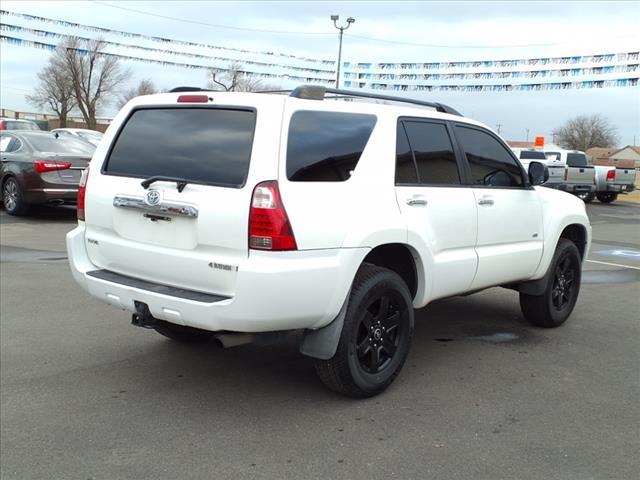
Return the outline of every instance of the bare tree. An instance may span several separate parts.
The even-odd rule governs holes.
[[[615,147],[618,140],[615,127],[610,123],[608,119],[598,113],[593,115],[582,115],[569,120],[562,126],[554,130],[553,133],[557,143],[564,148],[583,151],[593,147]]]
[[[101,39],[83,41],[77,38],[73,38],[64,43],[66,72],[70,77],[72,82],[77,105],[85,120],[88,129],[94,129],[96,125],[96,115],[100,107],[109,102],[109,94],[115,95],[119,91],[120,87],[131,75],[130,70],[122,68],[118,58],[105,53],[106,42]]]
[[[130,100],[138,96],[147,95],[158,93],[158,90],[151,79],[144,79],[139,82],[137,86],[126,91],[124,95],[121,96],[119,105],[121,109],[129,100]]]
[[[65,50],[59,46],[49,59],[48,63],[37,75],[38,79],[38,83],[32,95],[27,95],[26,100],[33,105],[40,108],[46,108],[50,109],[58,116],[59,120],[60,128],[65,128],[67,124],[67,117],[69,112],[75,107],[76,103],[72,81],[66,73],[65,64]]]
[[[215,68],[210,70],[211,80],[207,87],[215,91],[226,91],[253,92],[265,90],[277,90],[279,87],[265,83],[261,79],[253,78],[245,74],[242,64],[233,62],[225,72]]]

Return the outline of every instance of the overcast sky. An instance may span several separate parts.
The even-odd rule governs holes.
[[[439,61],[482,60],[610,53],[640,50],[640,2],[587,1],[553,2],[296,2],[199,2],[57,1],[36,2],[3,0],[1,9],[119,30],[222,46],[329,59],[336,59],[338,36],[328,16],[338,13],[343,20],[352,15],[357,21],[344,34],[343,61],[395,62],[408,61],[420,63]],[[525,140],[527,128],[531,136],[543,135],[549,138],[552,129],[578,114],[602,113],[617,127],[621,145],[640,142],[640,87],[620,87],[608,89],[525,92],[452,92],[410,93],[415,96],[449,103],[466,115],[484,122],[493,128],[500,123],[502,135],[508,139]],[[4,108],[26,111],[35,111],[23,98],[33,88],[36,74],[46,63],[49,54],[45,51],[1,43],[0,102]],[[158,87],[170,88],[176,85],[204,85],[207,80],[205,71],[163,67],[126,61],[133,74],[130,87],[142,78],[152,78]],[[81,36],[96,36],[92,31],[61,29],[55,25],[31,23],[3,15],[2,22]],[[101,113],[105,116],[113,116],[116,106],[112,105]],[[278,84],[284,87],[294,86],[284,80]],[[128,42],[115,36],[113,41]]]

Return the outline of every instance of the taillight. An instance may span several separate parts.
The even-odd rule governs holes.
[[[53,171],[69,169],[72,164],[68,162],[61,162],[45,160],[36,160],[34,163],[35,170],[40,173],[50,172]]]
[[[206,95],[182,95],[178,97],[177,102],[180,103],[206,103],[209,101],[209,97]]]
[[[249,218],[249,248],[254,249],[277,251],[290,250],[297,250],[297,244],[286,212],[282,201],[277,182],[273,181],[266,181],[259,184],[254,188]]]
[[[616,172],[615,169],[611,169],[613,170],[609,170],[607,173],[606,181],[614,181]]]
[[[83,172],[80,180],[79,185],[77,197],[77,219],[81,221],[85,221],[85,203],[86,187],[88,179],[89,173],[89,166]]]

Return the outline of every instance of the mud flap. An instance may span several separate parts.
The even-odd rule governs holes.
[[[329,360],[335,355],[340,338],[348,305],[349,293],[344,303],[336,318],[326,326],[316,330],[305,330],[304,336],[300,345],[300,352],[304,355],[323,360]]]

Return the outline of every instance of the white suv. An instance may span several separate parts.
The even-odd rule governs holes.
[[[90,294],[112,305],[133,312],[133,323],[182,342],[217,338],[225,346],[293,330],[304,330],[300,352],[315,358],[319,376],[332,389],[355,398],[374,395],[385,389],[401,370],[411,343],[415,310],[434,300],[500,286],[519,291],[523,315],[536,326],[555,327],[564,322],[574,308],[580,288],[581,267],[590,246],[591,230],[583,202],[569,194],[535,186],[545,181],[545,166],[532,161],[527,173],[501,138],[486,127],[441,104],[307,86],[286,94],[193,91],[182,87],[171,93],[140,97],[129,102],[115,118],[98,147],[83,181],[78,200],[78,227],[66,236],[72,275]]]

